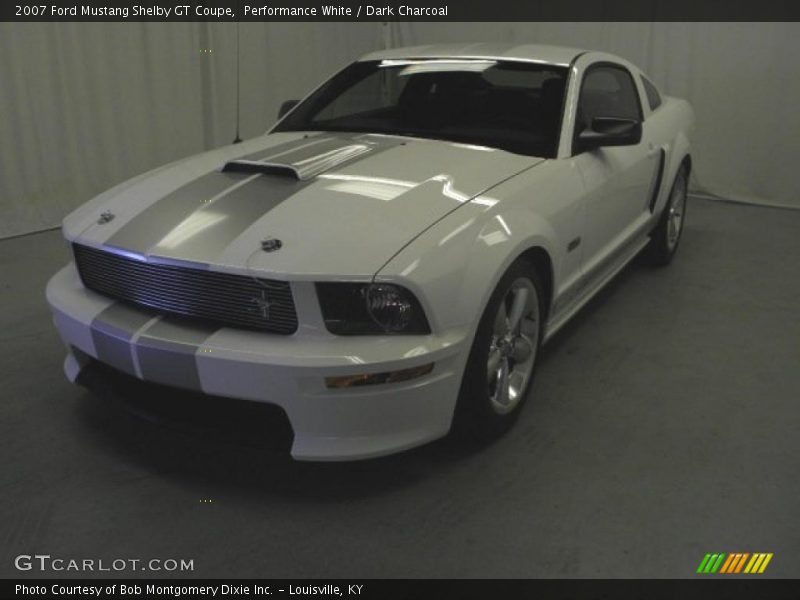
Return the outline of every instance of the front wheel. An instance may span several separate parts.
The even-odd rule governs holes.
[[[656,227],[651,234],[651,239],[647,249],[647,254],[651,263],[658,266],[663,266],[670,263],[677,249],[685,223],[688,189],[688,172],[686,166],[681,166],[674,180],[667,203]]]
[[[477,329],[463,378],[454,417],[453,430],[457,435],[471,439],[488,439],[500,435],[513,425],[527,396],[541,343],[544,315],[542,288],[537,272],[527,260],[520,259],[511,266],[501,279],[490,298]]]

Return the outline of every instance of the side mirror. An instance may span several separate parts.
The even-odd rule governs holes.
[[[300,101],[298,100],[287,100],[282,103],[279,109],[278,116],[279,120],[281,118],[296,106]]]
[[[577,140],[579,151],[590,151],[600,147],[609,146],[629,146],[638,144],[641,140],[642,134],[642,126],[640,121],[633,119],[609,117],[595,117],[592,121],[591,129],[586,129],[579,134]]]

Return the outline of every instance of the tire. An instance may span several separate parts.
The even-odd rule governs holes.
[[[679,169],[673,182],[667,202],[657,225],[651,234],[651,239],[646,252],[649,262],[655,266],[665,266],[671,262],[677,250],[684,228],[687,203],[688,175],[688,170],[684,164]]]
[[[526,260],[518,259],[508,269],[495,288],[478,325],[462,380],[454,416],[452,431],[457,438],[468,441],[487,441],[500,436],[514,424],[525,402],[533,377],[540,348],[546,311],[541,280],[534,266]],[[516,327],[510,327],[509,319],[514,318],[519,311],[520,315]],[[515,309],[517,303],[524,308]]]

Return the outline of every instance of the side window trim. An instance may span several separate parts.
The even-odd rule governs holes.
[[[568,137],[565,128],[567,128],[569,92],[574,75],[575,66],[579,59],[588,53],[584,51],[577,54],[572,60],[567,68],[567,75],[562,103],[562,108],[560,117],[559,136],[556,153],[558,156],[560,148],[565,142],[569,141],[569,155],[572,155],[572,150],[574,142],[574,135],[575,117],[573,120],[573,140],[562,139]],[[582,84],[582,78],[578,87],[578,99],[580,95],[580,88]],[[577,110],[577,102],[576,104],[576,112]]]
[[[573,132],[570,153],[571,156],[575,156],[575,144],[579,133],[577,129],[578,113],[580,111],[583,94],[584,85],[587,77],[591,72],[599,68],[614,68],[622,71],[629,77],[634,93],[638,110],[638,117],[641,122],[644,122],[644,113],[642,103],[636,80],[630,70],[622,64],[611,61],[599,61],[591,64],[583,72],[578,90],[578,94],[576,106],[575,125],[573,128]]]

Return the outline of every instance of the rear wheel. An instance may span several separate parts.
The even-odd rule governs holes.
[[[462,381],[453,425],[454,433],[472,439],[488,439],[500,435],[513,425],[526,398],[532,379],[541,342],[544,310],[541,282],[532,264],[521,258],[511,266],[501,279],[492,295],[479,324]]]
[[[652,233],[647,252],[650,262],[655,265],[662,266],[670,263],[678,247],[684,226],[687,202],[688,180],[688,171],[685,166],[681,166],[674,180],[667,203],[658,224]]]

